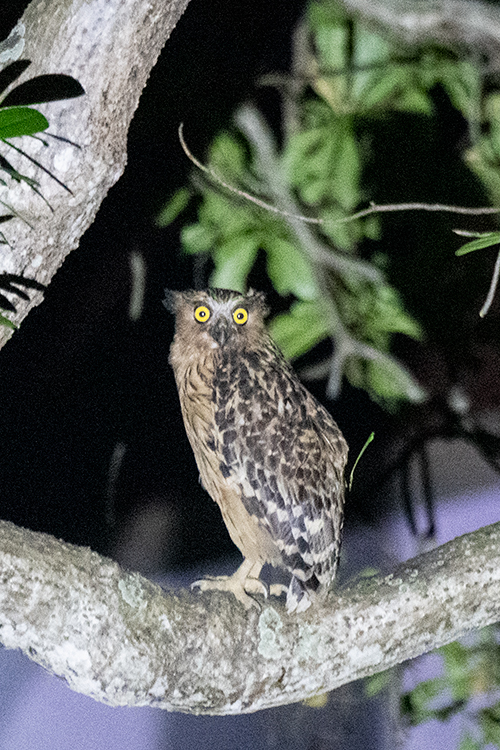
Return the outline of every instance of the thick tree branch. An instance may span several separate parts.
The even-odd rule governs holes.
[[[393,574],[366,579],[332,594],[327,602],[299,616],[288,616],[282,603],[273,599],[257,611],[246,612],[231,594],[167,592],[137,574],[123,572],[117,564],[89,550],[65,544],[50,536],[21,529],[7,522],[0,522],[0,639],[7,648],[19,648],[51,672],[65,678],[72,689],[113,705],[150,705],[184,712],[214,714],[244,713],[297,701],[393,666],[456,639],[467,632],[500,620],[500,522],[462,537],[402,565]]]
[[[66,73],[77,79],[85,89],[86,95],[77,99],[40,106],[50,123],[50,132],[66,137],[79,144],[80,149],[59,141],[51,141],[50,149],[30,139],[22,141],[25,150],[44,164],[73,191],[72,197],[48,177],[11,152],[8,157],[21,171],[39,180],[43,194],[53,208],[53,214],[45,203],[24,185],[9,184],[0,188],[0,198],[13,205],[35,229],[15,218],[1,227],[10,245],[0,245],[0,272],[27,276],[47,285],[67,254],[77,246],[80,238],[92,222],[104,197],[123,172],[126,162],[127,131],[142,90],[163,46],[189,0],[33,0],[21,20],[25,28],[25,46],[21,57],[33,61],[21,80],[45,73]],[[27,303],[16,298],[17,314],[11,318],[19,324],[34,305],[39,304],[42,298],[39,292]],[[0,347],[11,336],[11,330],[0,326]]]

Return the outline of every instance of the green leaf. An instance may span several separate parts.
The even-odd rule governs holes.
[[[363,234],[369,236],[367,232],[363,232],[364,225],[360,220],[344,222],[339,220],[346,218],[346,211],[334,206],[334,207],[319,211],[319,218],[323,219],[322,231],[326,236],[330,238],[333,246],[341,249],[347,252],[353,251],[359,241],[363,238]]]
[[[298,301],[292,305],[289,312],[281,314],[274,318],[270,325],[271,334],[287,359],[291,359],[306,353],[318,343],[327,337],[329,332],[325,320],[317,303]]]
[[[470,650],[458,642],[454,642],[442,648],[440,652],[443,658],[447,675],[454,700],[459,701],[470,698],[474,688],[474,682],[472,678],[473,671],[472,666],[469,662]]]
[[[244,291],[246,287],[246,279],[255,261],[259,248],[256,236],[238,237],[220,244],[214,251],[215,270],[211,277],[210,285],[217,288],[233,289],[237,291]]]
[[[333,195],[344,209],[350,210],[356,207],[360,200],[360,162],[359,149],[351,122],[345,122],[345,127],[343,128],[340,140],[338,144],[337,159],[332,187],[334,188]]]
[[[365,689],[365,693],[369,698],[377,695],[384,690],[390,685],[392,679],[394,679],[394,671],[389,669],[382,672],[377,673],[366,679],[364,685]]]
[[[191,191],[187,188],[178,189],[171,198],[165,205],[158,214],[155,220],[155,225],[162,228],[171,224],[186,207],[188,205],[191,195]]]
[[[433,699],[442,694],[446,687],[446,680],[442,678],[435,678],[418,683],[413,690],[402,695],[401,700],[401,709],[413,726],[420,724],[436,716],[434,710],[430,705]]]
[[[284,296],[292,294],[301,299],[313,299],[317,297],[317,288],[312,267],[302,252],[287,240],[276,235],[267,237],[264,247],[267,253],[267,269],[269,277],[278,293]]]
[[[312,169],[311,160],[316,152],[320,149],[324,138],[324,129],[319,127],[314,127],[297,133],[291,136],[282,159],[284,171],[291,183],[296,186],[302,186],[307,182],[309,172],[317,173],[317,168]],[[324,172],[327,165],[321,163],[320,157],[319,164]]]
[[[297,187],[303,200],[308,204],[335,207],[339,205],[345,210],[349,211],[359,204],[361,198],[360,189],[360,176],[361,170],[360,151],[355,135],[353,118],[349,115],[334,116],[332,112],[324,112],[320,122],[292,136],[289,140],[282,158],[283,167],[292,184]]]
[[[398,292],[392,287],[388,285],[378,287],[376,296],[372,310],[372,318],[371,322],[377,331],[385,331],[391,333],[399,332],[417,340],[422,338],[423,333],[420,324],[405,311]]]
[[[70,76],[62,74],[47,74],[38,76],[19,85],[9,92],[0,104],[1,108],[23,105],[28,105],[62,100],[81,96],[86,92],[77,80]]]
[[[9,176],[17,182],[24,182],[32,188],[38,187],[39,183],[34,179],[20,173],[0,154],[0,170],[3,170],[9,174]]]
[[[459,248],[455,253],[457,256],[461,256],[477,250],[492,246],[500,243],[500,232],[490,232],[492,233],[487,233],[483,236],[479,238],[467,243]]]
[[[320,3],[312,3],[308,8],[309,22],[314,30],[319,60],[321,68],[333,71],[344,68],[347,62],[346,57],[348,31],[346,23],[340,14],[331,8],[322,7]]]
[[[238,205],[231,197],[210,190],[205,193],[203,202],[199,210],[199,223],[209,228],[216,237],[233,237],[239,234],[244,235],[256,230],[260,226],[260,222],[256,220],[254,213],[249,205]]]
[[[0,315],[0,325],[16,330],[17,326],[11,321],[7,318],[1,314]]]
[[[500,704],[496,704],[495,706],[480,711],[480,723],[484,736],[484,742],[493,744],[500,748]]]
[[[209,163],[216,173],[227,178],[233,178],[244,173],[246,166],[246,155],[243,147],[234,136],[227,132],[223,132],[216,136],[216,137],[211,145],[209,155]]]
[[[22,107],[13,107],[12,109],[0,110],[0,139],[5,139],[25,135],[29,135],[46,130],[49,124],[46,118],[38,111],[30,108]]]
[[[352,487],[354,472],[359,462],[370,443],[374,440],[375,433],[372,431],[365,442],[361,450],[356,459],[352,469],[350,475],[348,486],[349,492],[351,491]]]
[[[375,398],[388,403],[404,400],[414,403],[421,403],[426,400],[427,395],[425,391],[405,368],[395,360],[388,358],[377,360],[370,360],[365,362],[365,382],[358,384],[369,391]],[[346,372],[349,377],[350,365],[349,359],[346,364]]]

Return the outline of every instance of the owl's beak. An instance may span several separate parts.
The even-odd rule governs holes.
[[[220,346],[224,346],[227,341],[229,337],[230,332],[230,328],[229,321],[225,317],[221,316],[214,324],[211,330],[211,334],[213,338]]]

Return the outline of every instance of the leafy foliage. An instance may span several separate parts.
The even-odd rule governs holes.
[[[66,75],[40,75],[10,89],[16,79],[31,65],[29,60],[18,60],[5,67],[0,73],[0,98],[9,87],[10,91],[0,100],[0,142],[20,154],[46,172],[65,189],[71,192],[59,179],[22,149],[10,142],[10,139],[22,136],[31,136],[46,131],[49,125],[45,116],[29,105],[76,97],[83,94],[84,90],[76,80]],[[39,190],[39,183],[34,179],[20,172],[0,152],[0,169],[7,177],[19,183],[23,182],[43,198]],[[27,295],[19,289],[19,285],[39,289],[43,287],[32,280],[5,274],[0,280],[0,288],[26,299]],[[13,206],[1,200],[0,204],[9,212],[0,216],[0,224],[16,217],[25,221]],[[16,312],[16,308],[4,295],[0,295],[0,309]],[[6,316],[0,315],[0,324],[14,329],[16,327]],[[9,244],[4,234],[0,231],[0,243]],[[0,177],[0,185],[8,186],[7,180]]]
[[[415,688],[402,696],[402,711],[410,725],[416,725],[432,719],[446,721],[459,712],[467,715],[468,729],[463,735],[460,747],[464,750],[473,749],[480,750],[489,744],[500,747],[500,701],[498,697],[498,686],[500,682],[500,646],[498,638],[500,633],[499,626],[493,626],[480,632],[472,643],[452,643],[438,650],[442,660],[443,670],[441,676],[420,682]],[[474,726],[474,734],[470,732],[470,726]]]
[[[214,263],[211,285],[243,289],[260,252],[265,252],[268,277],[275,290],[289,301],[289,309],[270,323],[276,340],[288,358],[304,354],[322,340],[332,339],[334,349],[329,362],[329,395],[336,396],[343,376],[389,407],[402,400],[421,401],[426,395],[406,368],[390,354],[395,333],[418,339],[424,335],[419,324],[405,309],[399,293],[384,276],[384,249],[377,249],[370,262],[361,259],[368,242],[377,242],[379,227],[377,216],[356,218],[351,215],[368,198],[362,182],[367,153],[358,133],[362,122],[365,141],[380,117],[394,111],[414,113],[432,119],[434,108],[431,92],[438,84],[476,132],[481,112],[481,74],[473,63],[445,50],[426,48],[417,54],[403,53],[392,42],[346,18],[333,0],[310,0],[294,62],[295,78],[276,83],[288,92],[293,81],[294,103],[285,109],[283,144],[279,150],[258,111],[246,106],[235,115],[239,132],[223,132],[213,140],[208,159],[213,179],[194,178],[195,192],[201,195],[197,221],[182,228],[181,243],[186,253],[209,255]],[[478,175],[498,159],[500,98],[488,97],[490,136],[481,135],[465,157]],[[158,222],[165,226],[182,212],[189,195],[184,187],[164,207]],[[257,197],[275,209],[272,213],[245,199],[245,193]],[[227,190],[221,183],[232,185],[236,190]]]
[[[76,80],[66,75],[41,75],[27,81],[11,89],[0,101],[0,142],[20,153],[45,171],[60,184],[68,190],[56,177],[21,149],[11,143],[9,139],[22,136],[31,136],[47,130],[49,124],[45,116],[28,105],[70,98],[82,95],[85,91]],[[0,71],[0,97],[31,64],[26,60],[20,60],[12,63]],[[38,194],[39,185],[37,181],[19,172],[4,156],[0,153],[0,169],[16,182],[24,182]],[[18,213],[13,213],[0,218],[9,219]],[[5,236],[0,233],[0,242],[6,243]],[[0,178],[0,183],[6,185],[6,181]]]

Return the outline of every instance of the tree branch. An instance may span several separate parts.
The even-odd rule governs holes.
[[[42,200],[24,185],[9,183],[7,187],[0,186],[0,199],[7,198],[34,229],[15,218],[3,225],[2,230],[10,245],[0,243],[0,272],[27,276],[47,285],[67,254],[77,246],[82,235],[92,222],[103,199],[125,169],[128,128],[149,74],[163,46],[189,0],[73,0],[62,3],[58,0],[33,0],[20,20],[25,28],[25,45],[21,57],[33,61],[23,78],[28,78],[45,73],[65,73],[77,78],[87,93],[78,99],[38,106],[49,119],[51,132],[68,138],[80,145],[80,149],[63,142],[51,140],[50,148],[45,148],[42,142],[31,139],[22,142],[27,152],[37,158],[71,189],[73,196],[69,196],[55,182],[17,155],[12,156],[11,163],[23,173],[38,180],[43,194],[53,208],[53,214]],[[33,306],[41,302],[42,296],[38,291],[29,302],[15,299],[17,313],[12,318],[18,325]],[[0,348],[12,333],[9,329],[0,326]]]
[[[491,3],[467,0],[437,0],[422,2],[418,0],[339,0],[347,12],[353,14],[383,30],[392,32],[408,43],[414,45],[423,44],[433,41],[447,46],[464,45],[475,51],[480,51],[489,57],[491,67],[497,69],[500,64],[500,9]]]
[[[246,612],[230,593],[214,592],[199,594],[166,591],[137,574],[124,572],[117,564],[85,548],[65,544],[48,535],[21,529],[7,522],[0,522],[0,639],[7,648],[19,648],[46,669],[64,678],[72,689],[112,705],[151,706],[199,714],[238,714],[298,701],[390,667],[452,641],[470,631],[500,620],[500,523],[480,529],[399,566],[393,574],[365,579],[331,594],[328,601],[299,616],[287,616],[284,605],[275,599],[263,604],[261,611]]]

